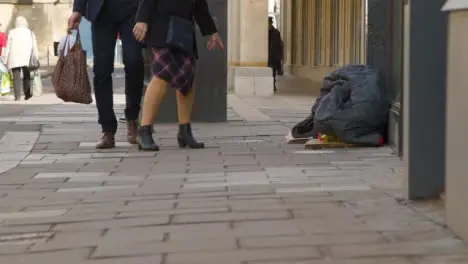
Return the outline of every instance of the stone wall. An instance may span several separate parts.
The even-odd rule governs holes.
[[[17,16],[24,16],[28,20],[30,27],[36,35],[38,42],[41,64],[45,66],[55,64],[56,58],[53,53],[53,42],[59,40],[66,32],[66,25],[68,17],[71,12],[72,4],[72,0],[51,1],[46,0],[38,1],[32,0],[27,4],[21,4],[17,3],[25,1],[0,1],[0,21],[2,24],[2,31],[6,32],[10,29],[14,27],[14,21]]]

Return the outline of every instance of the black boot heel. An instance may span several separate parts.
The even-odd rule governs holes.
[[[148,126],[143,126],[139,128],[138,135],[138,147],[140,151],[158,151],[160,150],[158,145],[154,142],[154,140],[152,136],[152,126],[150,125],[146,125]]]
[[[182,124],[184,125],[179,125],[179,131],[177,137],[178,144],[180,148],[183,148],[188,147],[192,149],[201,149],[205,147],[204,143],[197,142],[194,138],[192,133],[191,126],[190,124]]]
[[[179,148],[186,148],[187,144],[185,141],[178,136],[177,139]]]

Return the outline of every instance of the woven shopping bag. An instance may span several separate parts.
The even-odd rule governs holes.
[[[60,53],[58,61],[52,77],[52,82],[56,96],[66,102],[71,102],[83,104],[90,104],[93,102],[90,82],[88,76],[86,61],[86,56],[85,52],[82,48],[79,31],[78,30],[75,43],[70,47],[68,39],[69,35],[67,37],[64,49]]]

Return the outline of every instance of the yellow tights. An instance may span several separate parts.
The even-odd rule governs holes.
[[[167,82],[159,78],[153,77],[146,90],[143,102],[141,122],[141,126],[152,125],[153,121],[159,112],[160,106],[164,99],[167,93]],[[186,124],[190,123],[194,99],[194,93],[193,89],[191,89],[185,96],[178,91],[176,92],[177,104],[178,116],[178,120],[179,124]]]

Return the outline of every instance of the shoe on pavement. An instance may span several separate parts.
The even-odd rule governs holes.
[[[96,148],[99,149],[110,149],[115,148],[115,137],[113,133],[109,132],[104,132],[101,138],[96,145]]]
[[[138,126],[138,122],[135,120],[128,120],[126,121],[127,125],[127,139],[128,143],[133,144],[133,145],[137,144]]]

